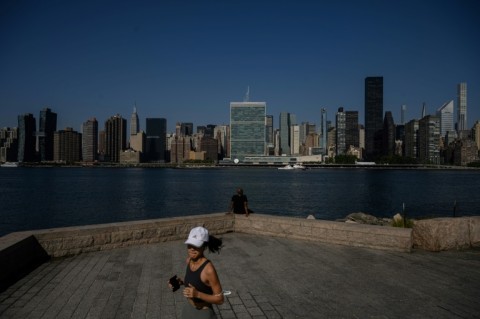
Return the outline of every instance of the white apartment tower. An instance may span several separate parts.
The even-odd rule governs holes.
[[[451,101],[444,103],[441,107],[437,109],[437,117],[439,117],[440,121],[440,133],[442,137],[445,137],[448,131],[449,132],[454,131],[454,102],[452,99]]]

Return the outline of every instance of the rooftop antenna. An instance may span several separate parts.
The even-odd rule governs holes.
[[[137,113],[136,101],[135,100],[134,105],[133,113]]]
[[[244,102],[249,102],[249,86],[247,86],[247,91],[245,95]]]

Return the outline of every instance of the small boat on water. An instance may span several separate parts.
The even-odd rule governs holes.
[[[2,167],[18,167],[18,163],[16,162],[6,162],[0,165]]]
[[[301,170],[305,170],[306,168],[306,167],[300,164],[287,164],[286,166],[280,167],[277,169],[288,170],[296,170],[300,169]]]

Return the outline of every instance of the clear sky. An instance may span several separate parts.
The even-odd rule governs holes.
[[[420,118],[422,103],[426,103],[427,113],[432,114],[445,102],[454,99],[456,108],[457,83],[468,82],[468,127],[480,118],[480,0],[393,1],[354,0],[350,1],[263,1],[259,0],[191,1],[132,1],[108,0],[50,1],[2,0],[0,4],[0,127],[17,126],[17,115],[30,112],[38,119],[40,110],[48,106],[58,114],[58,130],[68,126],[80,131],[82,122],[96,116],[101,128],[108,117],[119,114],[128,120],[136,103],[142,130],[147,117],[162,117],[167,119],[168,131],[173,131],[176,122],[193,122],[194,125],[229,124],[229,102],[243,100],[247,87],[250,86],[250,100],[267,102],[267,114],[274,115],[274,126],[278,127],[279,113],[284,111],[296,114],[298,122],[307,121],[320,124],[320,107],[327,108],[329,120],[333,120],[338,107],[360,111],[360,122],[364,123],[364,79],[368,76],[384,76],[384,111],[392,111],[396,123],[400,122],[401,104],[407,105],[406,120]]]

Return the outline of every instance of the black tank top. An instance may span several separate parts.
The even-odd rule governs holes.
[[[185,287],[189,287],[189,284],[191,284],[199,291],[203,293],[212,295],[213,291],[211,287],[207,286],[206,284],[201,281],[200,275],[203,270],[205,267],[210,261],[207,259],[196,271],[192,271],[190,268],[190,264],[187,265],[187,267],[185,276],[184,281]],[[202,299],[196,298],[192,298],[196,301],[198,301]]]

